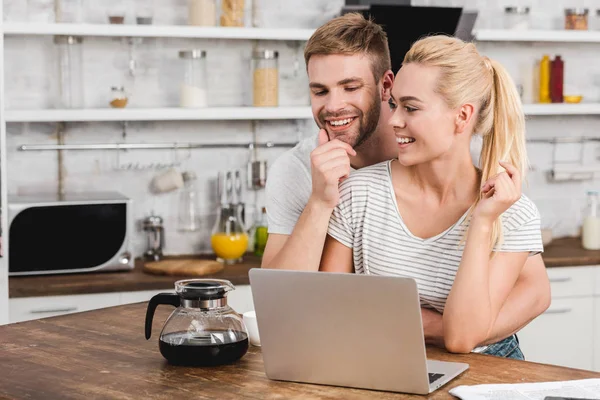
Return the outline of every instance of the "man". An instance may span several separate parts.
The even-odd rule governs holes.
[[[357,14],[347,14],[330,21],[315,31],[305,47],[305,57],[311,93],[311,106],[316,123],[321,128],[317,138],[306,139],[277,159],[270,170],[267,186],[267,207],[269,236],[261,267],[314,271],[318,271],[330,217],[339,200],[338,184],[353,170],[397,157],[397,145],[393,130],[387,123],[391,112],[388,103],[394,79],[386,35],[381,27]],[[515,333],[547,308],[550,301],[549,284],[541,255],[529,259],[484,344],[495,343]],[[432,310],[422,309],[425,337],[428,343],[443,346],[442,315]]]

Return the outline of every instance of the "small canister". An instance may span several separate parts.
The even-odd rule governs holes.
[[[570,30],[588,30],[588,8],[566,8],[565,11],[565,29]]]
[[[158,261],[163,257],[163,249],[165,244],[163,220],[160,216],[151,215],[144,219],[142,225],[143,229],[147,234],[148,250],[143,254],[147,260]]]
[[[505,29],[516,30],[525,30],[530,28],[530,7],[506,7],[504,17],[504,25]]]
[[[220,21],[220,25],[226,27],[243,27],[245,24],[245,0],[221,0]]]
[[[253,105],[256,107],[274,107],[278,106],[279,79],[278,62],[278,52],[271,50],[258,50],[253,52]]]
[[[198,108],[207,107],[208,103],[207,98],[207,82],[206,51],[195,49],[193,50],[183,50],[179,52],[179,57],[183,64],[183,74],[184,78],[181,87],[180,103],[181,107],[190,108]]]

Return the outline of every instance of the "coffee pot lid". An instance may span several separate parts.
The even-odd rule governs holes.
[[[228,292],[235,289],[234,285],[230,282],[226,280],[214,279],[188,279],[175,282],[176,293],[183,299],[190,300],[215,300],[225,298]]]

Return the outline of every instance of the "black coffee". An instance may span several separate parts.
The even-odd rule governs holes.
[[[244,356],[248,349],[248,337],[246,333],[235,331],[220,332],[203,332],[194,336],[187,332],[177,332],[163,335],[159,341],[159,348],[162,355],[173,365],[198,366],[215,366],[230,363],[239,359]]]

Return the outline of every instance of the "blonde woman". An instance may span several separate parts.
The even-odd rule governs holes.
[[[539,214],[535,205],[521,193],[521,184],[526,165],[524,117],[517,91],[505,69],[498,63],[480,55],[473,44],[445,36],[433,36],[417,41],[407,54],[397,75],[389,104],[393,112],[390,120],[398,145],[398,158],[358,170],[342,183],[340,201],[332,216],[320,269],[326,271],[414,277],[418,284],[422,307],[443,314],[442,321],[444,344],[448,351],[461,353],[490,350],[479,345],[487,343],[500,310],[529,256],[542,252]],[[523,358],[514,335],[500,342],[492,354],[515,358]],[[473,165],[469,149],[471,138],[475,133],[484,136],[479,170]]]

